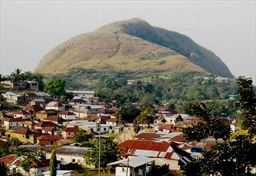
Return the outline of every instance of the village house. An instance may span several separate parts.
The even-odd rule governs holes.
[[[64,139],[73,139],[74,135],[79,132],[86,132],[83,130],[81,130],[77,127],[79,126],[75,126],[73,127],[69,127],[65,128],[62,132],[62,135]]]
[[[42,111],[45,109],[41,106],[37,104],[34,104],[30,102],[29,105],[28,103],[24,109],[30,112],[31,114],[36,115],[37,112]]]
[[[94,91],[86,91],[72,90],[66,90],[67,93],[71,93],[75,96],[83,98],[90,98],[94,97],[94,93],[95,95]]]
[[[76,163],[83,166],[92,167],[92,166],[86,163],[85,158],[85,154],[88,150],[89,148],[84,147],[80,147],[74,146],[68,145],[70,146],[64,146],[57,148],[56,149],[56,154],[57,160],[61,162],[62,166],[63,165],[71,163]],[[51,152],[50,150],[46,150],[45,152],[46,154],[46,158],[50,158],[51,156]]]
[[[58,125],[50,121],[42,121],[34,125],[35,130],[41,130],[42,133],[50,134],[54,135],[52,134],[56,134],[59,130],[60,129]]]
[[[27,175],[27,172],[22,168],[21,163],[25,158],[26,157],[22,156],[19,157],[14,154],[10,154],[10,155],[5,156],[1,158],[0,157],[0,162],[3,162],[8,168],[11,172],[18,172],[22,174],[23,175]],[[31,169],[30,167],[29,174],[31,176],[38,176],[43,174],[41,173],[48,171],[49,169],[50,160],[48,159],[44,160],[40,160],[35,158],[32,158]]]
[[[156,140],[162,135],[157,134],[153,132],[142,132],[138,134],[135,136],[135,139],[142,140]]]
[[[7,80],[5,81],[1,81],[1,85],[6,89],[15,90],[29,90],[38,91],[39,89],[38,82],[36,81],[20,81],[16,83],[15,83],[12,81]]]
[[[142,156],[147,157],[154,158],[157,165],[169,164],[169,169],[178,170],[180,169],[180,163],[184,161],[188,161],[189,159],[189,155],[187,152],[185,157],[184,155],[183,157],[184,153],[176,153],[182,149],[175,148],[175,151],[172,145],[171,144],[167,142],[154,141],[140,140],[127,140],[117,145],[119,148],[123,157],[128,156]]]
[[[22,104],[26,102],[25,96],[23,95],[18,94],[11,92],[7,92],[1,95],[3,95],[3,96],[6,100],[6,102],[16,104]]]
[[[9,134],[11,138],[17,138],[20,142],[24,143],[28,143],[32,144],[36,143],[36,134],[29,130],[30,129],[25,128],[22,128],[18,129],[9,131]]]
[[[23,127],[25,127],[31,130],[35,129],[34,128],[35,122],[31,120],[27,120],[20,122],[20,126]]]
[[[57,114],[56,110],[42,110],[44,111],[40,111],[36,113],[36,118],[41,119],[39,120],[44,120],[45,119],[49,116],[53,116],[52,115],[56,116]]]
[[[45,133],[47,134],[41,134],[40,136],[36,137],[37,141],[37,144],[42,145],[52,145],[56,146],[58,145],[58,141],[60,138],[60,136],[58,135],[52,135]]]
[[[14,111],[13,116],[14,118],[18,118],[27,119],[31,118],[31,114],[27,111],[23,110],[15,112]]]
[[[48,103],[45,108],[47,110],[53,110],[62,111],[66,108],[63,106],[61,106],[63,105],[55,101],[51,101],[53,102]]]
[[[68,103],[72,106],[77,105],[86,104],[86,101],[79,97],[74,97],[73,99],[69,100],[69,102]]]
[[[24,119],[20,118],[3,118],[3,123],[5,127],[7,130],[10,129],[14,128],[19,127],[21,126],[21,122],[26,121]]]
[[[51,115],[53,116],[49,116],[45,119],[43,120],[46,121],[47,121],[57,124],[57,125],[60,124],[60,118],[57,116]]]
[[[73,113],[68,111],[62,111],[58,113],[58,117],[59,117],[65,120],[76,120],[77,118],[76,114]]]
[[[139,156],[135,157],[129,157],[126,159],[125,159],[110,163],[107,165],[110,166],[115,167],[115,176],[128,176],[126,175],[133,176],[139,176],[139,175],[143,176],[149,174],[152,170],[153,166],[155,165],[154,160],[155,159]]]
[[[159,125],[155,127],[157,131],[161,131],[169,133],[173,131],[173,129],[174,129],[172,124],[164,123],[159,123],[161,124],[157,124]]]

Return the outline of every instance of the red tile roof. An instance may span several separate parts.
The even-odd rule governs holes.
[[[172,124],[168,124],[162,123],[162,125],[161,123],[159,127],[162,131],[163,129],[168,130],[172,130],[173,129],[173,125]]]
[[[24,110],[22,110],[20,111],[15,112],[12,114],[25,115],[30,115],[30,113]]]
[[[25,119],[19,118],[4,118],[3,121],[14,122],[21,122],[25,121]]]
[[[56,141],[60,139],[60,136],[58,135],[52,135],[46,134],[42,134],[36,138],[38,139],[36,140],[50,141]]]
[[[44,120],[47,121],[53,121],[58,122],[59,121],[59,117],[55,116],[49,116]]]
[[[136,134],[136,138],[141,139],[152,140],[156,139],[160,137],[161,136],[155,133],[141,133],[137,135]]]
[[[118,147],[121,148],[138,149],[145,150],[160,151],[165,152],[170,146],[170,144],[166,142],[158,142],[152,141],[136,140],[128,140],[126,141],[125,141],[119,144]]]
[[[66,132],[79,132],[79,128],[77,127],[69,127],[64,130]]]
[[[58,115],[76,115],[74,113],[67,111],[61,111],[63,112],[59,112]]]
[[[32,105],[28,104],[26,107],[27,110],[33,110],[34,112],[38,112],[44,110],[44,108],[43,108],[39,105]]]
[[[11,154],[6,156],[5,156],[1,158],[0,157],[0,162],[2,162],[6,165],[8,166],[9,165],[15,160],[17,159],[17,156],[15,154]]]
[[[30,129],[24,128],[19,128],[21,129],[14,130],[10,133],[14,133],[17,134],[28,135],[32,134],[34,133],[29,130]]]
[[[105,121],[109,122],[117,122],[117,118],[110,118]]]
[[[185,138],[183,134],[181,134],[176,136],[175,136],[169,139],[169,141],[180,142],[187,142],[187,139]]]
[[[40,123],[35,125],[35,126],[43,128],[44,127],[57,127],[58,125],[50,121],[44,121],[40,122]]]

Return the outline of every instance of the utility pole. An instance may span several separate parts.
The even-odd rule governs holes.
[[[129,155],[127,158],[127,163],[126,176],[128,176],[128,172],[129,162]]]
[[[100,155],[101,157],[100,151],[101,153],[101,144],[100,140],[101,136],[101,117],[99,117],[99,121],[97,127],[98,132],[99,130],[99,135],[98,139],[99,143],[98,146],[99,144],[99,151],[98,154],[99,154],[98,158],[99,156],[98,160],[99,164],[98,165],[98,176],[102,175],[101,174],[101,165],[100,161],[101,163]]]

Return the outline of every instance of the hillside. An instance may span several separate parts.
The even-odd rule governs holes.
[[[173,73],[182,72],[196,72],[203,73],[207,72],[226,77],[233,77],[226,65],[212,52],[198,45],[189,38],[181,34],[152,26],[148,23],[140,19],[133,19],[112,23],[104,26],[91,33],[87,33],[79,35],[59,45],[43,57],[35,71],[49,76],[64,75],[67,77],[76,70],[86,72],[93,69],[96,72],[106,72],[110,73],[123,72],[128,72],[133,74],[132,78],[142,78],[145,76],[156,75],[167,76]]]

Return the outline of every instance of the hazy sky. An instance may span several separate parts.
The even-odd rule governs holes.
[[[227,65],[235,76],[242,75],[253,77],[256,82],[256,56],[255,33],[256,4],[254,0],[250,1],[169,1],[142,1],[138,2],[132,1],[66,1],[9,1],[1,0],[1,20],[0,73],[4,74],[8,74],[16,68],[20,68],[23,70],[34,70],[40,60],[50,49],[72,37],[82,33],[90,32],[107,23],[136,17],[144,19],[153,25],[182,33],[187,35],[199,44],[215,52]]]

